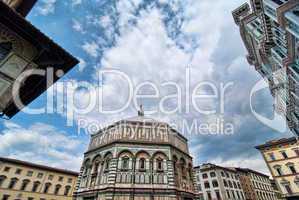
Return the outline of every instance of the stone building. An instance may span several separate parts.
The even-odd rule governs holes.
[[[283,200],[284,199],[285,200],[285,198],[282,197],[282,194],[277,185],[274,179],[269,180],[271,181],[271,184],[273,189],[275,193],[276,198],[279,200]]]
[[[241,186],[240,179],[236,170],[232,168],[228,168],[220,166],[213,164],[208,163],[194,168],[195,173],[196,187],[196,192],[198,193],[199,199],[204,200],[215,200],[213,199],[222,200],[245,200],[245,196]]]
[[[240,179],[241,186],[244,192],[246,199],[247,200],[277,200],[277,196],[275,195],[275,191],[273,187],[272,186],[270,178],[266,175],[262,173],[246,168],[234,168],[236,169]]]
[[[260,145],[256,147],[262,154],[265,161],[274,179],[282,194],[282,196],[288,199],[299,199],[299,143],[296,138],[286,138],[275,140],[269,141],[264,144]]]
[[[23,108],[44,92],[48,88],[54,84],[62,75],[66,73],[78,63],[78,60],[72,56],[48,37],[26,20],[25,17],[35,4],[36,0],[0,0],[0,116],[11,118]],[[25,77],[25,73],[27,78],[20,80],[19,77]],[[13,90],[17,83],[19,87]],[[48,77],[52,77],[50,81]]]
[[[0,199],[3,200],[71,200],[72,196],[77,180],[78,173],[72,171],[55,168],[22,161],[14,159],[0,157]]]
[[[192,167],[192,158],[189,153],[187,139],[178,132],[172,128],[166,123],[160,122],[150,118],[144,117],[140,111],[138,117],[131,118],[117,122],[106,128],[91,136],[91,140],[88,150],[84,155],[84,159],[78,181],[77,190],[74,197],[78,200],[103,200],[101,199],[126,200],[136,199],[145,200],[188,200],[195,199]]]
[[[267,82],[272,95],[275,99],[274,107],[276,112],[285,118],[290,129],[295,135],[299,136],[299,91],[298,87],[299,79],[299,0],[250,0],[251,5],[245,3],[232,12],[235,22],[239,27],[241,36],[248,53],[247,58],[249,64],[255,67],[255,69]]]

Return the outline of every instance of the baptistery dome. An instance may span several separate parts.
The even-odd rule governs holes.
[[[167,123],[161,122],[151,118],[145,117],[140,112],[137,117],[126,119],[115,123],[101,130],[96,134],[92,135],[88,149],[84,156],[84,158],[75,195],[76,199],[80,200],[87,199],[102,199],[129,200],[133,199],[152,200],[162,200],[195,199],[194,194],[194,187],[192,167],[192,158],[189,154],[187,139],[177,131],[170,127]]]

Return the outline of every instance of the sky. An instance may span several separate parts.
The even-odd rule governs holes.
[[[170,123],[183,133],[185,123],[199,122],[205,124],[213,124],[219,119],[223,119],[224,125],[232,123],[234,130],[232,134],[219,134],[220,131],[208,134],[185,134],[189,141],[190,152],[196,165],[208,162],[231,167],[248,167],[269,174],[261,155],[254,147],[272,139],[292,136],[288,131],[278,132],[261,123],[252,113],[250,106],[250,93],[253,87],[262,78],[246,60],[246,51],[240,37],[238,28],[234,23],[230,12],[242,4],[245,0],[189,0],[183,1],[175,0],[39,0],[27,18],[34,25],[77,58],[81,62],[52,87],[54,92],[47,91],[28,106],[34,109],[47,105],[47,98],[59,95],[75,94],[71,106],[67,100],[57,105],[53,113],[31,114],[21,112],[11,119],[0,121],[0,155],[78,171],[89,142],[89,135],[80,128],[80,121],[96,124],[105,125],[124,118],[136,116],[137,112],[132,100],[126,110],[109,115],[92,108],[88,113],[78,112],[72,113],[65,107],[83,107],[88,104],[91,97],[81,86],[78,90],[61,88],[67,83],[92,85],[94,89],[93,93],[100,94],[101,98],[95,105],[101,104],[106,109],[115,109],[124,104],[128,96],[128,84],[116,75],[106,75],[99,79],[97,74],[106,70],[116,69],[127,75],[135,87],[145,82],[157,85],[161,95],[155,99],[143,99],[136,102],[143,105],[146,116]],[[153,112],[163,100],[163,106],[167,111],[174,110],[179,103],[173,99],[162,99],[167,95],[176,94],[174,88],[163,86],[164,82],[172,82],[184,88],[186,84],[186,71],[190,71],[190,87],[194,89],[198,83],[210,82],[220,91],[221,84],[231,84],[225,91],[223,101],[219,98],[197,100],[197,105],[206,110],[216,108],[216,114],[200,114],[193,105],[186,113],[189,104],[185,102],[186,90],[181,91],[183,109],[170,113],[160,111]],[[273,114],[273,100],[268,90],[262,90],[253,96],[253,106],[256,111],[270,118]],[[153,94],[153,87],[143,87],[138,91],[143,94]],[[203,88],[203,94],[211,94],[211,88]],[[221,102],[225,104],[221,113]]]

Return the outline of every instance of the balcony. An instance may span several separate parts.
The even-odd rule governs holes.
[[[293,105],[294,105],[294,109],[296,110],[298,108],[299,104],[299,99],[298,94],[297,94],[293,92],[291,92],[291,95],[290,100]]]
[[[273,20],[277,22],[277,14],[276,10],[279,6],[283,4],[283,2],[279,0],[278,1],[276,0],[264,0],[264,6],[265,14]]]
[[[295,86],[298,85],[299,85],[299,65],[295,64],[290,66],[289,65],[289,69],[288,67],[290,73],[289,73],[293,81],[295,81]]]
[[[249,34],[255,39],[257,43],[260,43],[264,36],[264,33],[261,26],[261,20],[260,18],[256,18],[246,25],[246,29]]]
[[[298,127],[299,123],[299,116],[294,113],[292,113],[292,119],[296,127]]]
[[[282,67],[283,67],[283,63],[285,58],[286,58],[286,56],[282,50],[278,47],[277,46],[273,48],[272,47],[271,52],[272,56],[274,61]]]
[[[291,33],[296,37],[299,38],[299,6],[297,6],[297,7],[285,13],[285,15],[287,22],[287,30]]]

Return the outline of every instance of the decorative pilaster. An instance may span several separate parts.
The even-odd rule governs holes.
[[[118,159],[117,158],[113,158],[110,160],[109,167],[108,182],[108,184],[115,184],[116,177],[117,167],[117,163]]]
[[[73,194],[73,200],[76,200],[76,194],[77,194],[80,187],[80,185],[84,169],[84,168],[85,167],[81,166],[79,174],[76,182]]]
[[[173,161],[169,160],[167,162],[167,170],[168,168],[167,172],[168,182],[169,186],[174,187],[175,187],[175,181],[174,174]]]

